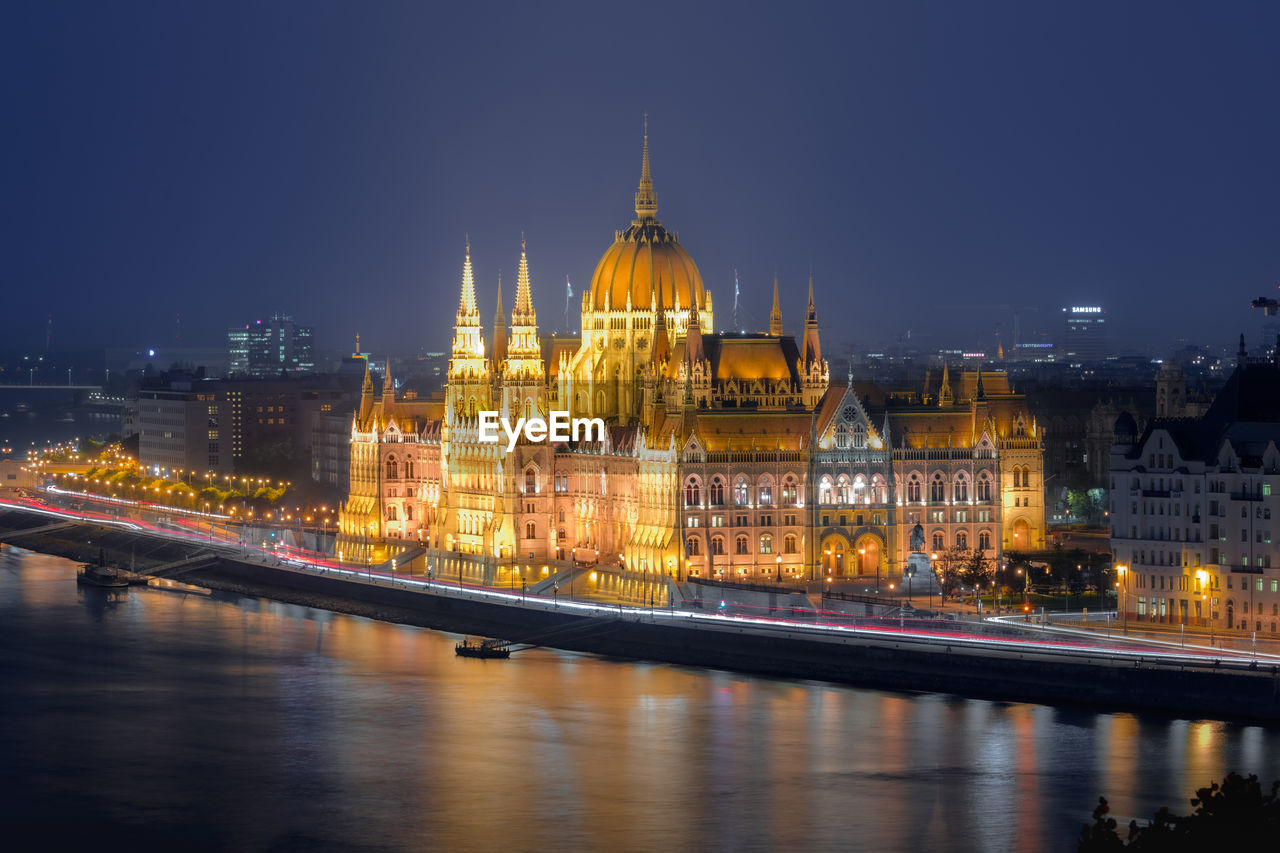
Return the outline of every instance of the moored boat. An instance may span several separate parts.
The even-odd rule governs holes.
[[[81,570],[77,574],[77,583],[87,585],[109,588],[127,588],[130,584],[129,573],[114,567],[96,564],[84,564]]]
[[[502,659],[508,658],[510,654],[510,648],[506,643],[495,639],[481,639],[476,641],[466,640],[455,646],[455,655],[464,657]]]

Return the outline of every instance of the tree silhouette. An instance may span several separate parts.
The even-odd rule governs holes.
[[[1107,800],[1102,796],[1093,813],[1094,823],[1083,828],[1077,849],[1082,853],[1103,853],[1122,850],[1143,851],[1187,851],[1253,849],[1260,842],[1273,844],[1280,835],[1280,781],[1273,782],[1269,793],[1264,794],[1256,774],[1243,777],[1231,772],[1219,786],[1216,782],[1197,790],[1197,796],[1189,801],[1195,811],[1185,816],[1174,815],[1167,807],[1162,807],[1144,828],[1135,819],[1129,823],[1127,839],[1120,839],[1115,819],[1110,817]]]

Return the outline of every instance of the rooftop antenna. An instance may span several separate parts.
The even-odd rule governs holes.
[[[564,311],[564,328],[567,335],[572,332],[570,321],[573,293],[570,278],[566,275],[566,299]]]
[[[734,268],[734,301],[731,314],[731,320],[734,330],[740,334],[743,330],[740,303],[740,288],[737,268]]]

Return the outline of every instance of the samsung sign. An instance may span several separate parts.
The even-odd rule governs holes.
[[[1098,314],[1103,313],[1102,307],[1096,306],[1077,306],[1071,308],[1071,313],[1076,314]]]

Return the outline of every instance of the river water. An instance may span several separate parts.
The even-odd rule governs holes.
[[[500,661],[461,660],[453,655],[454,636],[254,598],[137,588],[121,593],[76,587],[72,562],[5,547],[0,553],[0,809],[9,839],[42,834],[51,847],[262,850],[829,850],[1070,850],[1100,793],[1124,823],[1166,804],[1184,812],[1194,789],[1233,770],[1280,778],[1280,732],[1252,726],[847,688],[812,682],[792,682],[537,649]]]

